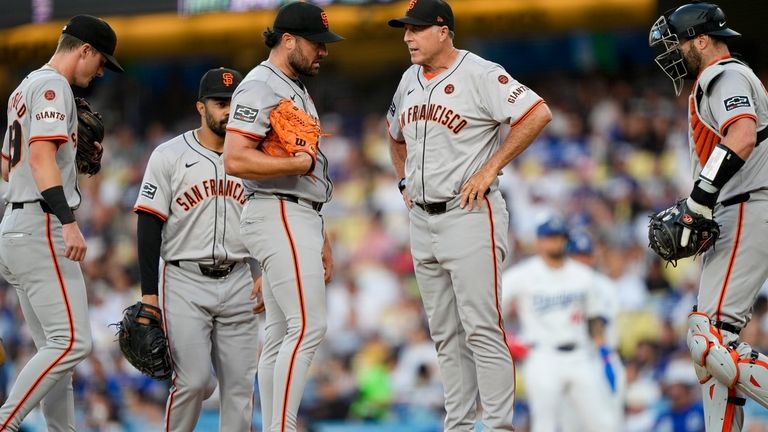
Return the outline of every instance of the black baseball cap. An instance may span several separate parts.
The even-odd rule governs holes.
[[[389,20],[388,25],[392,27],[401,28],[407,24],[421,26],[427,25],[446,26],[451,30],[455,30],[454,16],[451,8],[449,4],[443,0],[411,0],[405,16],[400,18]]]
[[[330,30],[327,14],[319,7],[311,3],[300,1],[296,1],[282,6],[278,11],[273,26],[275,32],[282,33],[287,33],[307,39],[315,42],[330,43],[344,40],[344,38]]]
[[[201,79],[199,89],[199,94],[198,99],[201,100],[205,98],[223,98],[221,99],[231,98],[235,90],[244,77],[236,70],[220,67],[221,68],[212,69],[206,72]]]
[[[116,34],[106,21],[96,17],[88,15],[76,15],[63,27],[62,34],[68,34],[84,42],[89,44],[106,57],[106,67],[111,70],[118,72],[124,72],[123,68],[117,61],[114,56],[117,40]]]

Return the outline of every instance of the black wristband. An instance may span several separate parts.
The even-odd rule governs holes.
[[[47,189],[41,192],[42,197],[49,207],[54,215],[58,218],[62,225],[64,225],[75,222],[75,218],[71,208],[70,208],[63,190],[63,186],[59,185]]]
[[[710,209],[714,208],[718,198],[719,194],[719,190],[716,192],[709,192],[703,189],[701,185],[702,180],[697,180],[694,184],[694,186],[689,197],[698,203],[710,208]]]
[[[406,188],[406,180],[405,178],[401,178],[398,183],[398,188],[401,194]]]

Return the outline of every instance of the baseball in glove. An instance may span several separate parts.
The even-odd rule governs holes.
[[[713,220],[691,210],[686,199],[680,199],[675,205],[652,216],[649,225],[649,247],[663,259],[675,267],[679,259],[700,255],[714,245],[720,234],[719,225]]]
[[[166,380],[170,378],[173,370],[166,338],[162,328],[162,314],[159,308],[139,301],[135,304],[125,309],[122,321],[114,324],[117,328],[120,349],[127,360],[142,373],[156,380]]]
[[[75,159],[78,172],[92,176],[99,172],[101,165],[101,160],[103,152],[103,148],[101,144],[105,133],[101,115],[97,112],[93,111],[88,102],[83,98],[77,97],[75,100],[78,118],[77,146],[76,157]]]
[[[272,128],[265,138],[260,147],[263,152],[272,156],[283,157],[291,157],[300,152],[306,153],[313,159],[307,174],[312,173],[316,162],[319,137],[322,135],[321,130],[315,119],[287,99],[282,99],[269,115],[270,123]]]

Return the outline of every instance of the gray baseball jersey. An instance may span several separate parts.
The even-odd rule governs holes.
[[[60,222],[54,215],[44,212],[39,202],[43,199],[36,186],[29,163],[30,146],[37,141],[53,141],[59,145],[56,156],[66,198],[72,208],[80,204],[74,161],[77,125],[77,119],[73,96],[68,82],[52,68],[46,66],[29,74],[11,94],[8,105],[8,126],[3,145],[3,157],[9,160],[11,168],[6,198],[9,202],[0,229],[0,273],[16,290],[23,313],[38,351],[23,368],[0,411],[0,430],[17,431],[24,417],[42,401],[43,410],[49,430],[64,431],[74,430],[74,406],[72,390],[72,370],[91,350],[91,333],[88,317],[86,289],[79,263],[70,260],[64,256],[65,247]]]
[[[390,136],[397,142],[407,142],[406,186],[412,199],[421,203],[445,202],[457,196],[462,186],[498,149],[500,128],[505,124],[514,126],[543,101],[534,91],[510,77],[502,67],[461,49],[457,62],[448,70],[431,80],[424,77],[421,66],[413,65],[403,75],[387,115]]]
[[[619,409],[610,410],[611,395],[608,384],[602,376],[595,355],[596,351],[588,331],[588,319],[602,316],[604,309],[601,299],[598,274],[591,268],[568,258],[560,269],[548,266],[540,256],[534,256],[508,269],[503,276],[503,303],[515,303],[521,326],[521,337],[531,348],[525,360],[523,369],[532,417],[532,432],[556,431],[558,426],[563,427],[563,404],[567,403],[584,430],[597,432],[618,430]],[[603,407],[599,415],[595,416],[595,407]]]
[[[232,112],[227,128],[229,132],[238,133],[256,140],[262,140],[271,129],[268,116],[282,99],[289,99],[297,106],[316,119],[319,117],[311,97],[303,84],[288,77],[277,67],[265,60],[248,73],[233,95]],[[312,176],[284,176],[268,180],[245,180],[244,183],[247,193],[257,192],[271,194],[276,193],[291,194],[309,201],[323,203],[330,201],[332,190],[332,184],[328,174],[328,162],[322,151],[322,136],[317,155],[317,161]]]
[[[3,143],[3,158],[10,161],[9,186],[5,199],[9,202],[25,202],[38,201],[42,199],[31,172],[29,161],[29,147],[32,142],[45,140],[55,142],[60,145],[55,158],[61,172],[63,189],[70,207],[75,208],[79,206],[81,197],[77,187],[77,174],[74,162],[76,150],[77,116],[72,90],[66,79],[53,69],[47,66],[29,74],[9,98],[8,109],[9,126]]]
[[[332,187],[328,174],[327,160],[319,149],[313,176],[284,176],[265,181],[244,181],[249,198],[241,219],[241,232],[250,252],[262,265],[264,277],[263,291],[266,310],[265,340],[259,365],[259,386],[264,430],[283,432],[297,430],[297,414],[309,368],[317,348],[324,337],[326,325],[325,285],[322,258],[323,238],[323,221],[319,211],[321,204],[331,199]],[[269,114],[281,99],[288,99],[311,115],[317,117],[314,105],[303,84],[289,78],[270,62],[265,61],[250,71],[233,95],[231,113],[227,131],[260,141],[270,129]],[[279,199],[275,193],[284,195]]]
[[[216,379],[210,374],[212,364],[220,386],[221,402],[220,431],[250,430],[255,379],[258,364],[257,321],[249,298],[253,284],[250,268],[245,261],[249,254],[241,239],[239,228],[240,217],[245,200],[245,192],[240,179],[225,174],[223,156],[203,146],[191,130],[160,145],[152,152],[134,210],[152,214],[165,221],[162,233],[161,255],[166,263],[161,280],[161,305],[174,368],[172,386],[166,408],[165,431],[189,431],[194,428],[202,407],[202,402],[215,389]],[[210,269],[220,273],[215,276],[210,274]]]
[[[743,118],[750,118],[756,122],[758,131],[768,127],[768,99],[764,86],[750,68],[735,59],[726,58],[708,67],[701,74],[689,99],[689,140],[691,151],[694,178],[698,178],[700,171],[712,154],[718,155],[725,152],[714,147],[721,142],[727,128],[736,121]],[[739,194],[759,189],[768,188],[768,145],[757,145],[746,163],[720,191],[719,200],[723,201]]]
[[[163,229],[161,255],[165,261],[186,260],[214,264],[244,260],[249,254],[240,237],[238,229],[242,208],[246,201],[246,193],[241,180],[224,172],[222,156],[204,147],[191,130],[158,146],[153,152],[148,163],[139,195],[134,209],[153,214],[166,222]]]
[[[461,186],[499,149],[501,128],[515,125],[543,101],[535,92],[510,77],[502,67],[467,51],[459,50],[454,64],[438,75],[427,78],[421,66],[413,65],[403,75],[387,115],[391,138],[406,145],[405,175],[407,191],[417,205],[410,211],[411,247],[417,280],[429,322],[431,335],[436,344],[445,393],[446,417],[443,424],[446,431],[470,430],[476,421],[475,397],[479,393],[483,411],[483,426],[490,431],[513,430],[512,422],[514,399],[514,366],[505,338],[500,303],[500,269],[508,251],[508,216],[506,204],[497,187],[498,179],[493,183],[479,210],[471,211],[458,208]],[[429,213],[418,204],[437,204]]]

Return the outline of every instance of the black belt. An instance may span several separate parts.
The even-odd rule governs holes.
[[[559,351],[568,352],[575,350],[575,349],[577,345],[574,343],[568,343],[566,344],[559,345],[555,348]]]
[[[234,268],[238,262],[233,262],[229,264],[215,265],[211,265],[199,263],[194,263],[198,265],[201,274],[208,277],[216,279],[220,279],[228,276]],[[174,260],[168,262],[168,263],[177,267],[180,267],[180,260]]]
[[[45,201],[33,201],[31,202],[16,202],[12,203],[12,210],[23,209],[26,203],[27,204],[38,204],[42,210],[46,213],[53,214],[53,211]]]
[[[445,213],[447,210],[447,202],[431,203],[422,204],[414,201],[414,204],[429,214],[434,215]]]
[[[748,201],[750,198],[750,194],[751,193],[747,192],[745,193],[739,194],[732,197],[728,199],[721,201],[721,204],[725,207],[727,207],[733,205],[742,203]]]
[[[288,201],[299,204],[300,198],[296,196],[288,194],[274,193],[275,196],[282,200]],[[311,206],[315,211],[320,212],[323,206],[323,203],[311,201],[305,199],[301,199],[301,201],[305,202],[311,205]]]

